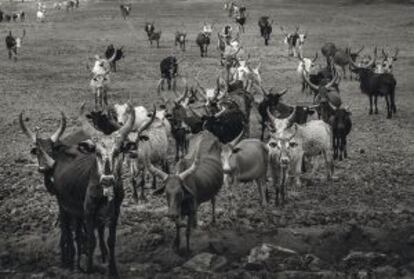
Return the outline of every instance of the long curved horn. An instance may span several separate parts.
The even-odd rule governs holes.
[[[149,172],[156,176],[160,177],[163,181],[164,180],[168,178],[168,174],[160,169],[157,168],[153,166],[149,159],[149,154],[148,145],[146,145],[145,149],[146,153],[145,156],[144,163]]]
[[[272,122],[272,123],[276,121],[277,119],[270,111],[268,106],[267,108],[267,114],[269,118]]]
[[[312,60],[313,63],[316,62],[316,61],[318,57],[318,52],[316,52],[314,58]]]
[[[399,52],[399,48],[397,47],[395,50],[395,52],[393,56],[393,60],[396,60]]]
[[[202,116],[195,111],[194,112],[193,108],[189,107],[187,108],[196,116],[200,118],[202,118]]]
[[[278,95],[280,96],[278,97],[281,97],[285,94],[287,93],[288,89],[289,88],[285,88],[285,89],[276,93]]]
[[[294,138],[297,132],[297,128],[298,128],[296,124],[295,129],[294,133],[288,138],[288,142],[289,141]]]
[[[292,126],[290,125],[293,124],[293,119],[296,113],[296,106],[295,106],[291,114],[287,117],[287,121],[288,123],[287,127],[288,127]]]
[[[128,102],[127,104],[130,112],[130,115],[127,121],[118,131],[124,141],[128,134],[132,129],[135,123],[135,117],[136,119],[135,110],[132,105]],[[155,113],[154,114],[155,116]]]
[[[200,149],[200,145],[199,143],[197,150],[194,160],[192,164],[188,169],[184,171],[179,174],[178,173],[178,177],[182,180],[183,180],[194,173],[197,169],[199,165],[200,161],[201,154]]]
[[[232,141],[227,144],[232,148],[233,148],[238,144],[242,137],[244,133],[244,130],[242,130],[240,134]]]
[[[364,48],[364,46],[362,46],[361,49],[356,52],[357,55],[359,55],[362,51]]]
[[[58,128],[54,134],[50,137],[51,141],[55,143],[57,142],[64,132],[66,128],[66,118],[65,114],[61,111],[61,119],[60,124]]]
[[[337,106],[336,108],[332,103],[328,101],[329,106],[334,110],[336,111],[337,110]]]
[[[325,88],[327,88],[327,89],[331,87],[337,80],[339,77],[338,73],[337,72],[336,70],[335,73],[335,74],[331,81],[327,84],[326,83]]]
[[[109,61],[110,63],[114,61],[116,57],[117,51],[115,50],[111,58],[108,59],[108,63]]]
[[[150,119],[142,125],[141,126],[138,130],[138,135],[148,128],[149,128],[149,127],[152,123],[154,120],[156,116],[156,108],[154,104],[153,109],[153,114],[152,114]]]
[[[263,86],[260,86],[261,92],[262,92],[264,96],[268,96],[270,93],[268,91],[267,92]]]
[[[22,111],[19,115],[19,122],[22,130],[32,141],[34,144],[36,141],[36,137],[34,133],[26,126],[23,120],[23,115],[24,111]]]
[[[310,87],[314,90],[318,90],[319,88],[319,87],[312,83],[307,76],[303,70],[302,72],[302,76],[303,78]]]
[[[220,117],[226,110],[226,108],[224,108],[222,109],[214,115],[216,118]]]
[[[382,54],[386,60],[387,56],[388,58],[388,55],[384,50],[382,47]]]

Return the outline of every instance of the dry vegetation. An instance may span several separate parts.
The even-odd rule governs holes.
[[[226,196],[221,194],[218,201],[218,225],[210,226],[210,205],[203,206],[200,216],[201,226],[192,238],[193,256],[205,251],[224,257],[227,262],[214,273],[198,273],[180,266],[192,257],[178,257],[172,250],[173,227],[163,215],[165,202],[149,196],[149,203],[138,206],[131,200],[128,173],[125,173],[127,196],[122,207],[117,244],[117,257],[122,278],[170,278],[193,278],[202,276],[216,278],[301,278],[332,278],[366,272],[387,278],[414,276],[414,192],[414,128],[413,70],[414,66],[413,5],[388,4],[383,1],[369,1],[370,5],[353,1],[320,1],[316,4],[309,1],[247,1],[249,14],[246,33],[242,35],[242,43],[256,62],[262,61],[262,76],[266,87],[290,88],[285,100],[291,103],[311,103],[311,97],[301,94],[296,71],[297,59],[288,58],[278,27],[274,27],[270,46],[265,48],[258,31],[257,20],[260,15],[269,15],[290,30],[299,22],[309,33],[304,54],[311,57],[325,41],[332,41],[341,46],[365,47],[364,52],[371,51],[376,46],[389,48],[400,47],[400,56],[393,69],[397,80],[396,101],[398,112],[392,120],[385,119],[385,101],[379,100],[380,115],[368,116],[368,98],[361,94],[357,83],[346,80],[341,85],[343,103],[351,105],[354,126],[349,139],[349,160],[336,163],[337,182],[329,184],[318,177],[307,180],[298,192],[290,192],[288,205],[282,209],[269,206],[263,210],[259,205],[257,190],[249,184],[236,186],[237,206],[235,214],[230,214]],[[220,1],[133,1],[132,14],[128,22],[122,21],[117,1],[81,1],[81,8],[71,13],[51,10],[44,24],[35,22],[35,3],[16,4],[3,1],[0,7],[4,10],[14,10],[20,7],[29,14],[25,23],[0,23],[1,38],[9,29],[20,32],[25,27],[27,34],[17,63],[7,60],[4,48],[0,65],[0,142],[2,149],[0,156],[0,276],[20,278],[34,274],[39,277],[73,277],[72,273],[59,269],[57,210],[55,199],[48,194],[29,154],[30,144],[19,128],[17,118],[19,111],[25,110],[30,119],[29,125],[39,125],[42,133],[51,132],[56,127],[60,109],[73,120],[77,115],[80,104],[85,100],[92,104],[93,98],[88,86],[89,73],[85,65],[95,53],[102,54],[108,42],[124,46],[126,58],[119,63],[119,70],[112,78],[110,102],[123,102],[130,98],[134,104],[151,105],[156,99],[155,87],[159,74],[159,62],[167,55],[174,54],[185,59],[179,70],[184,77],[202,69],[204,85],[213,85],[219,65],[215,35],[207,58],[201,59],[194,40],[204,20],[214,22],[219,29],[229,20]],[[250,249],[264,242],[275,244],[295,250],[299,255],[286,257],[272,254],[265,265],[252,266],[246,264]],[[150,48],[143,27],[146,20],[155,20],[156,27],[162,29],[161,49]],[[188,31],[190,46],[183,55],[173,47],[174,32],[183,27]],[[363,257],[356,263],[341,260],[352,251],[385,253],[371,261]],[[254,136],[258,136],[258,115],[254,110],[251,121]],[[319,261],[307,261],[306,254],[315,255]],[[389,266],[378,271],[378,266]]]

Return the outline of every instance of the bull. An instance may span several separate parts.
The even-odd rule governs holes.
[[[270,36],[272,32],[272,27],[273,19],[270,23],[269,21],[269,17],[267,16],[263,16],[259,19],[258,23],[260,30],[260,34],[264,39],[266,47],[267,46],[270,39]]]
[[[168,90],[172,89],[175,93],[176,89],[176,79],[178,72],[178,62],[176,57],[174,56],[168,56],[161,61],[160,64],[161,79],[159,81],[157,87],[157,92],[159,95],[161,91],[164,90],[164,85],[165,79],[167,82]]]

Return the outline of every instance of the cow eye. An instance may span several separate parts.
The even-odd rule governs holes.
[[[295,142],[289,142],[289,146],[293,148],[297,146],[298,144]]]
[[[270,147],[275,148],[278,146],[276,142],[270,142],[269,145]]]

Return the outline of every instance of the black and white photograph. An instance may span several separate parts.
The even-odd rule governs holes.
[[[0,278],[23,279],[97,279],[101,278],[156,279],[414,279],[414,106],[414,0],[0,0],[0,115]]]

